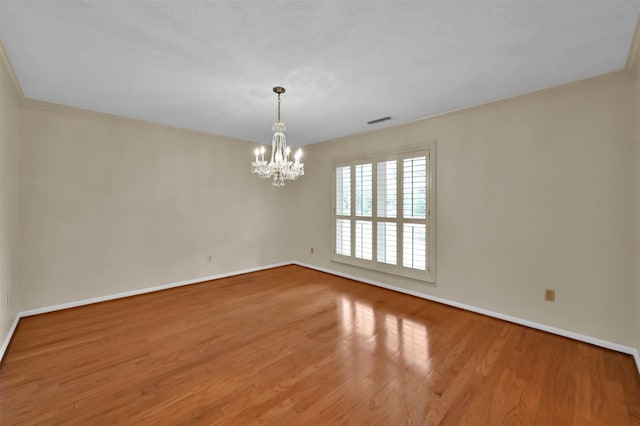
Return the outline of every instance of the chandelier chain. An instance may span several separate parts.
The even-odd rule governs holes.
[[[277,121],[280,122],[281,122],[281,107],[280,109],[281,101],[281,94],[279,93],[277,94],[278,98],[278,117]]]

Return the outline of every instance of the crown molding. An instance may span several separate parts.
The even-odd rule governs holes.
[[[241,142],[253,144],[253,142],[239,139],[231,137],[168,125],[161,124],[143,120],[105,113],[33,99],[25,97],[1,38],[0,40],[0,66],[2,70],[9,78],[11,87],[10,94],[19,106],[26,109],[37,110],[49,112],[112,123],[118,123],[141,127],[152,127],[157,128],[209,138],[213,137],[235,142]]]
[[[7,54],[4,44],[0,38],[0,66],[5,74],[8,76],[12,87],[11,94],[18,103],[22,104],[25,99],[23,92]]]
[[[228,141],[255,144],[254,142],[216,134],[168,125],[107,113],[89,110],[81,108],[75,107],[27,98],[22,99],[21,106],[27,109],[54,113],[110,123],[117,123],[137,127],[152,127],[156,129],[162,129],[175,132],[184,133],[201,137],[221,139]]]
[[[307,145],[308,149],[316,145],[323,145],[343,142],[346,139],[364,137],[382,132],[392,132],[404,127],[416,125],[426,122],[433,119],[441,118],[493,109],[508,108],[524,103],[556,97],[569,95],[585,89],[594,89],[599,87],[617,84],[627,84],[631,82],[635,79],[636,75],[625,70],[619,70],[575,81],[506,98],[495,100],[480,104],[453,110],[429,116],[383,128],[348,135],[324,141],[320,141]]]
[[[638,73],[640,66],[640,18],[639,16],[636,26],[634,34],[632,40],[625,67],[625,71],[634,75]]]
[[[554,97],[570,95],[585,89],[590,89],[617,84],[624,84],[633,81],[634,76],[624,70],[620,70],[611,72],[546,88],[514,96],[456,110],[437,115],[434,117],[444,115],[469,112],[489,108],[497,108],[505,106],[511,107],[512,105],[535,100],[540,100]],[[415,120],[420,121],[425,119]]]

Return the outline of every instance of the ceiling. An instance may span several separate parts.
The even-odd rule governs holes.
[[[0,0],[0,34],[25,96],[29,98],[268,144],[276,111],[275,85],[283,85],[287,90],[282,99],[282,116],[288,125],[287,138],[290,145],[297,146],[394,125],[614,71],[624,68],[640,9],[640,1],[160,1],[106,1]],[[365,122],[388,115],[393,119],[371,126]]]

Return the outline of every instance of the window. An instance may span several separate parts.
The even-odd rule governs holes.
[[[435,224],[434,210],[435,192],[433,173],[435,165],[435,143],[430,143],[425,149],[335,164],[333,232],[333,260],[354,265],[431,282],[435,282]]]

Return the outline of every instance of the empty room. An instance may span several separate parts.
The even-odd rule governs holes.
[[[0,425],[554,425],[640,425],[640,0],[550,1],[212,1],[0,0]]]

